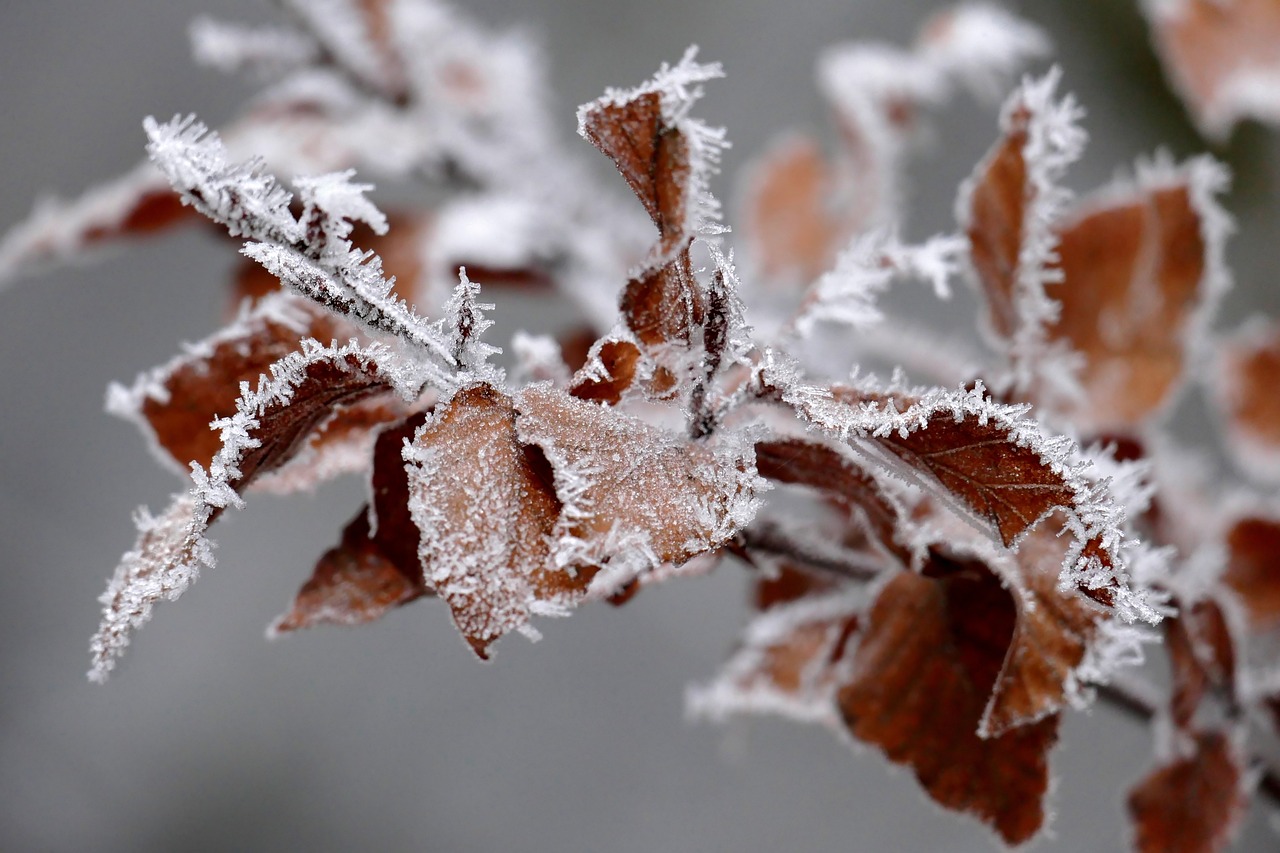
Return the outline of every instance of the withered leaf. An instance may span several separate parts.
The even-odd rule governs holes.
[[[1210,688],[1229,688],[1234,678],[1235,654],[1232,637],[1221,608],[1212,600],[1204,599],[1189,605],[1183,603],[1177,616],[1167,618],[1164,623],[1165,645],[1170,664],[1172,687],[1170,702],[1171,716],[1176,728],[1190,731],[1201,701]]]
[[[1064,280],[1057,290],[1062,308],[1057,322],[1049,327],[1050,338],[1064,343],[1084,360],[1079,377],[1085,396],[1069,414],[1078,427],[1096,432],[1133,430],[1158,413],[1174,393],[1185,371],[1186,350],[1195,314],[1211,296],[1210,244],[1205,199],[1198,197],[1218,173],[1207,161],[1194,161],[1175,174],[1149,180],[1145,186],[1119,196],[1113,193],[1103,202],[1087,203],[1060,230],[1059,264]]]
[[[370,537],[367,513],[363,511],[344,530],[341,543],[326,552],[317,563],[313,575],[298,592],[289,611],[271,624],[270,633],[276,634],[298,630],[320,624],[356,625],[377,620],[389,610],[419,598],[428,592],[419,570],[416,577],[406,576],[382,551]]]
[[[1062,535],[1060,525],[1046,524],[1034,531],[1021,545],[1013,560],[1024,589],[1014,594],[1017,616],[1006,657],[980,725],[983,736],[999,735],[1057,712],[1065,705],[1077,670],[1095,638],[1099,624],[1111,618],[1111,613],[1075,589],[1058,589],[1058,578],[1069,544],[1069,537]]]
[[[1223,342],[1219,350],[1215,388],[1223,425],[1229,440],[1223,443],[1234,456],[1240,469],[1249,475],[1273,481],[1280,479],[1280,395],[1275,394],[1275,377],[1280,375],[1280,324],[1272,322],[1252,323]]]
[[[674,342],[689,343],[694,330],[703,324],[705,313],[705,301],[703,292],[693,274],[689,252],[689,246],[687,242],[674,256],[654,267],[650,267],[628,282],[620,299],[620,308],[626,323],[641,343],[650,348],[657,348],[666,343]]]
[[[908,765],[929,795],[942,806],[967,813],[990,825],[1009,844],[1025,843],[1039,831],[1046,817],[1043,801],[1048,785],[1048,753],[1057,738],[1058,717],[1054,715],[984,740],[977,729],[1014,630],[1015,610],[1012,598],[991,573],[981,564],[958,564],[944,577],[932,578],[904,571],[884,587],[872,608],[854,658],[852,678],[837,693],[839,708],[849,732],[857,739],[878,746],[892,762]]]
[[[814,279],[832,265],[838,247],[851,232],[854,223],[833,211],[831,192],[835,177],[817,142],[802,135],[789,135],[773,145],[753,168],[745,204],[749,242],[754,249],[758,273],[764,280],[799,286]]]
[[[976,173],[968,200],[965,229],[970,245],[970,255],[985,297],[990,327],[999,338],[1007,340],[1015,334],[1020,320],[1017,304],[1018,274],[1021,266],[1027,216],[1037,188],[1028,180],[1028,167],[1025,157],[1031,111],[1023,105],[1008,114],[1004,121],[1004,134]]]
[[[1010,546],[1054,508],[1076,506],[1078,494],[1062,471],[1046,457],[1042,449],[1020,439],[1014,426],[996,419],[939,410],[927,416],[909,432],[885,430],[869,439],[915,470],[932,476],[949,492],[994,526],[1005,546]],[[921,403],[919,399],[903,396],[889,397],[838,386],[832,389],[836,399],[851,405],[865,404],[908,411]]]
[[[1194,734],[1189,753],[1153,770],[1129,792],[1128,809],[1134,824],[1136,849],[1142,853],[1215,853],[1226,849],[1247,809],[1248,801],[1243,789],[1244,768],[1238,752],[1223,732],[1205,731]]]
[[[667,255],[685,240],[687,228],[687,183],[690,177],[688,143],[682,131],[665,123],[662,112],[662,93],[648,90],[629,99],[597,102],[581,115],[581,129],[586,138],[612,161],[651,217],[660,234],[660,254]]]
[[[1280,67],[1280,8],[1271,0],[1233,0],[1229,4],[1207,0],[1180,0],[1176,2],[1144,3],[1157,47],[1167,74],[1201,129],[1211,136],[1224,139],[1236,122],[1249,116],[1275,123],[1280,104],[1268,82]]]
[[[317,425],[341,407],[390,391],[395,385],[374,360],[384,351],[367,351],[355,346],[327,349],[304,341],[302,352],[294,352],[272,365],[269,379],[264,377],[257,390],[240,395],[234,414],[221,423],[223,445],[206,469],[193,468],[195,485],[190,494],[179,495],[159,521],[145,516],[138,521],[140,534],[134,549],[124,555],[103,597],[103,620],[91,643],[93,666],[90,677],[103,681],[130,640],[133,630],[147,620],[156,601],[175,598],[194,580],[201,564],[212,565],[212,554],[204,533],[228,505],[240,505],[240,494],[256,478],[289,462]]]
[[[297,349],[303,336],[331,340],[340,327],[328,314],[295,297],[277,296],[269,303],[257,307],[239,321],[189,349],[187,353],[139,378],[129,391],[113,386],[109,407],[118,414],[137,420],[182,471],[192,460],[207,468],[221,447],[220,435],[209,426],[216,419],[234,414],[242,382],[255,383],[271,365]]]
[[[833,696],[848,668],[847,652],[858,625],[863,602],[861,596],[833,588],[821,594],[815,586],[808,595],[786,602],[779,602],[755,618],[748,626],[737,649],[714,680],[693,690],[688,698],[691,712],[718,720],[734,713],[777,713],[803,721],[834,725],[838,722]]]
[[[410,515],[408,476],[402,457],[403,446],[426,420],[427,412],[419,412],[378,431],[372,453],[371,502],[345,528],[340,542],[322,555],[308,581],[297,594],[289,612],[275,621],[272,632],[292,631],[323,623],[356,624],[375,620],[390,609],[430,593],[418,554],[419,532]],[[370,519],[376,522],[371,530]]]
[[[620,587],[637,574],[661,563],[682,564],[693,556],[720,547],[755,515],[755,469],[749,454],[731,448],[719,451],[688,441],[614,409],[583,401],[544,384],[526,388],[516,397],[520,440],[540,447],[554,471],[556,493],[565,506],[558,529],[557,559],[567,565],[590,566],[608,564],[615,583]]]
[[[1227,567],[1222,578],[1223,583],[1236,594],[1247,615],[1250,629],[1256,633],[1280,627],[1280,521],[1273,518],[1251,516],[1238,519],[1226,533]]]
[[[636,345],[626,340],[607,339],[599,343],[597,355],[599,370],[595,365],[580,371],[574,377],[569,392],[580,399],[615,405],[621,401],[623,393],[634,383],[641,354]]]
[[[455,623],[476,654],[487,659],[489,646],[509,631],[526,627],[532,614],[560,614],[580,601],[593,572],[561,568],[552,565],[550,538],[562,511],[550,470],[540,451],[519,441],[513,400],[490,386],[482,384],[465,388],[436,410],[405,451],[410,490],[409,509],[420,532],[419,554],[427,581],[450,607]]]

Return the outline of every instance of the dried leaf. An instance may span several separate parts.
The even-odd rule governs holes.
[[[1236,460],[1238,468],[1247,475],[1271,482],[1280,481],[1280,396],[1275,393],[1275,377],[1280,374],[1280,323],[1257,321],[1247,325],[1236,334],[1221,343],[1216,368],[1217,381],[1213,385],[1227,440],[1223,444]]]
[[[1214,853],[1225,850],[1235,834],[1249,804],[1244,789],[1244,768],[1240,754],[1223,732],[1207,731],[1195,734],[1189,753],[1159,766],[1145,777],[1129,793],[1128,808],[1135,830],[1135,848],[1142,853]]]
[[[604,566],[609,570],[601,591],[614,592],[639,574],[665,562],[679,565],[696,555],[719,548],[755,516],[756,474],[750,450],[731,445],[713,449],[686,440],[613,409],[580,400],[546,385],[528,387],[516,397],[520,441],[539,446],[555,473],[555,492],[565,507],[556,531],[555,559],[558,565],[580,567]]]
[[[832,210],[831,192],[835,177],[817,142],[805,136],[793,134],[776,141],[752,168],[746,190],[745,215],[748,244],[754,248],[757,275],[767,281],[796,286],[809,282],[831,266],[839,246],[851,233],[856,223]]]
[[[718,721],[736,713],[774,713],[802,721],[834,725],[838,723],[833,696],[848,668],[847,651],[858,626],[864,602],[860,593],[837,589],[825,594],[812,594],[793,601],[777,604],[755,618],[748,626],[737,649],[713,681],[688,691],[687,706],[692,714]]]
[[[1098,200],[1085,203],[1060,229],[1059,259],[1064,281],[1058,290],[1062,312],[1049,334],[1083,358],[1079,379],[1085,396],[1067,415],[1084,430],[1126,432],[1141,426],[1165,407],[1182,380],[1188,351],[1202,319],[1226,285],[1220,254],[1228,224],[1211,197],[1225,187],[1226,177],[1220,167],[1208,159],[1194,160],[1177,169],[1163,163],[1151,168],[1131,190],[1112,190]]]
[[[313,575],[299,591],[289,611],[274,622],[268,632],[272,635],[308,628],[320,624],[357,625],[377,620],[390,610],[414,600],[428,593],[419,571],[416,578],[407,576],[388,558],[370,537],[367,512],[362,511],[344,530],[341,543],[324,554],[317,563]]]
[[[984,740],[977,730],[1015,628],[1014,600],[982,564],[959,564],[939,578],[901,572],[883,588],[870,612],[853,663],[853,677],[838,691],[838,704],[846,726],[854,738],[878,746],[891,761],[909,766],[930,796],[944,807],[968,813],[988,824],[1009,844],[1025,843],[1041,829],[1045,819],[1044,798],[1048,785],[1048,753],[1057,739],[1058,716],[1054,715]]]
[[[583,368],[574,377],[569,391],[572,395],[581,399],[612,405],[619,403],[624,392],[633,385],[637,377],[637,369],[641,356],[639,348],[633,343],[627,340],[604,338],[591,348],[595,355],[589,354]]]
[[[1209,0],[1145,0],[1143,7],[1151,25],[1154,41],[1168,77],[1204,134],[1223,140],[1239,120],[1252,117],[1273,124],[1280,120],[1280,102],[1275,95],[1274,80],[1280,68],[1280,8],[1270,0],[1232,0],[1226,3]]]
[[[478,656],[488,659],[488,647],[510,630],[526,629],[532,614],[561,615],[580,601],[593,572],[555,567],[551,562],[551,537],[561,513],[550,470],[540,452],[522,443],[516,433],[516,411],[511,398],[484,384],[464,388],[433,414],[405,451],[410,490],[409,509],[420,532],[419,554],[427,581],[451,608],[454,622]]]
[[[1260,633],[1280,627],[1280,520],[1258,516],[1237,519],[1224,536],[1228,559],[1222,582],[1235,593],[1244,608],[1251,632]]]
[[[1235,656],[1233,640],[1221,608],[1213,601],[1206,599],[1181,607],[1178,616],[1165,619],[1164,623],[1165,645],[1170,663],[1172,686],[1170,701],[1171,715],[1176,728],[1186,731],[1191,730],[1196,712],[1209,689],[1229,687],[1234,681]]]
[[[192,460],[207,468],[222,445],[218,432],[210,427],[216,419],[234,414],[242,383],[255,383],[271,365],[299,348],[302,337],[330,340],[339,334],[340,324],[323,311],[292,296],[278,296],[243,314],[236,322],[199,343],[188,347],[186,353],[165,365],[139,376],[130,390],[116,385],[109,390],[108,410],[138,423],[177,469],[185,471]]]
[[[285,464],[296,454],[314,428],[337,409],[396,388],[395,374],[385,373],[376,359],[390,356],[383,348],[362,349],[355,345],[328,349],[304,340],[302,349],[271,365],[271,379],[263,378],[255,392],[246,390],[236,402],[235,413],[219,422],[222,446],[207,469],[193,465],[194,486],[189,495],[179,495],[159,521],[143,514],[138,521],[140,535],[134,549],[124,555],[103,597],[103,620],[91,643],[91,679],[104,681],[136,628],[149,619],[153,605],[162,598],[176,599],[194,580],[201,565],[212,565],[212,552],[204,534],[227,506],[241,506],[240,493],[257,477]]]

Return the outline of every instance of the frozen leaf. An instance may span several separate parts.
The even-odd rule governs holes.
[[[564,508],[555,527],[553,557],[557,566],[581,568],[606,567],[593,591],[612,594],[638,575],[662,563],[682,564],[696,555],[719,548],[755,517],[758,483],[751,445],[741,446],[741,438],[721,436],[719,445],[709,446],[687,442],[676,435],[609,408],[575,398],[545,385],[527,387],[516,397],[520,441],[539,446],[555,473],[555,492]]]
[[[88,191],[73,201],[46,199],[40,202],[27,220],[11,229],[0,241],[0,284],[45,266],[77,260],[105,243],[124,238],[144,237],[183,223],[199,221],[169,186],[163,175],[152,164],[146,163],[112,182]]]
[[[271,625],[269,634],[274,635],[323,624],[355,625],[377,620],[389,610],[417,599],[428,592],[419,572],[417,577],[408,577],[397,568],[369,537],[367,514],[361,512],[344,531],[341,543],[320,557],[312,577],[299,591],[290,609]]]
[[[1136,184],[1111,188],[1094,198],[1085,200],[1060,228],[1059,261],[1063,279],[1058,291],[1061,308],[1059,319],[1050,329],[1050,338],[1064,343],[1083,360],[1079,376],[1085,398],[1069,408],[1069,417],[1084,431],[1125,432],[1143,424],[1165,408],[1182,381],[1190,349],[1199,345],[1207,319],[1228,283],[1221,253],[1230,222],[1213,197],[1225,190],[1227,173],[1211,159],[1199,158],[1176,167],[1164,160],[1140,168]]]
[[[1208,691],[1229,686],[1234,680],[1235,654],[1232,636],[1221,608],[1214,601],[1206,599],[1182,607],[1178,616],[1164,620],[1165,647],[1169,657],[1172,683],[1170,706],[1172,720],[1179,729],[1190,730],[1201,701]]]
[[[1047,35],[1035,26],[1015,16],[999,6],[983,2],[963,2],[935,14],[922,26],[916,45],[917,56],[944,79],[958,82],[984,101],[997,102],[1004,89],[1028,63],[1049,53],[1051,46]]]
[[[122,417],[136,421],[162,452],[161,458],[183,473],[192,461],[207,468],[223,444],[211,425],[216,419],[234,414],[242,383],[255,382],[273,364],[299,348],[302,337],[329,340],[339,335],[339,324],[328,315],[293,296],[276,295],[260,303],[224,329],[201,342],[187,347],[185,353],[167,364],[139,376],[130,389],[114,384],[108,391],[108,410]]]
[[[777,360],[765,366],[760,380],[766,395],[778,395],[817,431],[864,452],[905,477],[933,487],[932,491],[977,524],[992,527],[1005,547],[1016,546],[1032,527],[1057,508],[1067,511],[1067,529],[1076,542],[1064,559],[1062,579],[1115,607],[1127,618],[1159,621],[1141,590],[1130,589],[1121,545],[1128,538],[1120,526],[1124,511],[1109,498],[1104,487],[1086,479],[1087,465],[1067,438],[1047,438],[1036,424],[1023,417],[1028,407],[1001,405],[989,399],[980,383],[971,390],[889,391],[843,386],[827,389],[801,385]]]
[[[562,510],[547,462],[539,451],[520,442],[516,429],[516,411],[510,398],[487,385],[474,385],[460,391],[419,430],[404,454],[409,475],[409,509],[420,532],[419,553],[427,582],[450,607],[455,623],[478,656],[488,659],[490,645],[510,630],[527,630],[532,615],[563,615],[580,600],[593,573],[585,567],[559,567],[551,562],[552,535]]]
[[[1276,84],[1280,77],[1280,7],[1270,0],[1144,0],[1142,5],[1151,26],[1154,41],[1172,85],[1181,96],[1196,123],[1205,134],[1220,140],[1226,138],[1237,122],[1248,117],[1274,124],[1280,121],[1280,100],[1276,95]]]
[[[832,209],[828,199],[836,177],[817,142],[806,136],[791,134],[777,141],[752,167],[745,193],[745,227],[749,244],[753,249],[757,275],[768,281],[796,287],[810,281],[831,265],[839,245],[857,226],[858,220],[847,212]]]
[[[1114,618],[1109,611],[1073,588],[1059,589],[1058,578],[1069,544],[1068,538],[1060,535],[1058,525],[1043,524],[1023,542],[1013,560],[1017,576],[1013,594],[1017,615],[1008,650],[980,725],[980,732],[984,737],[998,736],[1060,711],[1079,691],[1079,671],[1088,654],[1097,644],[1100,625]]]
[[[1134,844],[1139,853],[1219,853],[1227,848],[1246,812],[1248,801],[1245,791],[1245,770],[1241,756],[1226,734],[1214,731],[1195,733],[1186,754],[1174,756],[1148,774],[1129,792],[1128,809],[1135,829]]]
[[[1052,716],[987,739],[978,736],[979,725],[1014,630],[1015,610],[1011,596],[984,566],[964,563],[951,566],[937,578],[902,572],[883,588],[871,609],[853,661],[852,677],[838,692],[837,701],[846,726],[855,739],[878,746],[891,761],[909,766],[930,796],[944,807],[968,813],[988,824],[1010,845],[1026,842],[1039,832],[1045,820],[1044,798],[1048,787],[1048,753],[1057,739],[1058,717]]]
[[[217,421],[222,446],[207,468],[192,465],[193,488],[189,494],[179,496],[159,521],[143,514],[138,521],[140,535],[135,548],[124,555],[103,597],[103,621],[91,642],[92,680],[105,680],[136,628],[149,619],[153,605],[162,598],[175,599],[193,582],[201,565],[212,565],[212,548],[204,533],[226,507],[244,504],[239,493],[257,477],[286,463],[298,452],[306,436],[336,409],[391,389],[399,390],[394,373],[384,373],[377,360],[391,356],[384,348],[362,349],[352,344],[342,348],[324,348],[312,341],[304,341],[302,351],[293,353],[271,365],[269,378],[264,376],[255,391],[244,385],[234,413]]]
[[[1221,343],[1216,368],[1216,381],[1213,386],[1227,440],[1223,444],[1234,457],[1240,470],[1246,474],[1270,482],[1280,481],[1280,397],[1275,392],[1275,377],[1280,374],[1280,324],[1257,319]]]
[[[1259,633],[1280,627],[1280,520],[1259,516],[1246,516],[1235,521],[1225,535],[1228,558],[1222,582],[1236,594],[1247,615],[1251,631]]]
[[[1057,320],[1058,306],[1045,287],[1061,283],[1062,273],[1055,267],[1057,239],[1053,229],[1070,194],[1059,185],[1068,165],[1080,156],[1086,137],[1078,125],[1082,112],[1069,95],[1058,100],[1054,94],[1061,75],[1056,69],[1039,80],[1028,80],[1006,101],[1001,118],[1002,137],[962,187],[957,204],[957,218],[968,236],[970,256],[987,308],[987,331],[1010,355],[1021,390],[1034,381],[1031,371],[1044,371],[1046,326]]]
[[[685,701],[690,714],[718,721],[736,713],[773,713],[801,721],[837,725],[834,695],[848,666],[846,651],[859,623],[859,615],[865,605],[861,591],[838,590],[821,595],[811,595],[771,607],[749,624],[738,647],[714,681],[688,690]]]
[[[585,365],[573,377],[570,393],[581,399],[614,405],[621,401],[623,393],[636,382],[641,356],[639,348],[629,340],[606,337],[596,342],[589,353]]]

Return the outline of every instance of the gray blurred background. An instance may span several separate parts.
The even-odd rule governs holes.
[[[220,562],[177,604],[161,608],[109,685],[95,688],[83,678],[101,590],[120,553],[133,543],[130,513],[141,502],[159,509],[179,484],[153,461],[134,428],[101,412],[107,382],[129,379],[214,329],[222,310],[230,250],[203,234],[185,233],[127,249],[98,264],[27,279],[0,297],[0,847],[20,851],[280,850],[599,851],[987,851],[996,846],[985,828],[932,807],[910,778],[869,749],[855,754],[824,731],[768,719],[722,727],[684,721],[684,685],[711,676],[729,651],[746,612],[744,576],[733,568],[645,593],[624,609],[588,606],[570,619],[544,623],[541,644],[508,638],[491,666],[476,663],[438,603],[416,604],[366,628],[318,630],[270,644],[262,634],[363,499],[361,482],[339,481],[312,497],[256,497],[217,528]],[[5,0],[0,5],[0,231],[20,220],[44,191],[67,196],[127,169],[143,155],[142,116],[194,111],[215,127],[231,118],[249,86],[195,67],[188,59],[186,24],[200,10],[237,21],[269,18],[260,1]],[[920,0],[792,0],[788,2],[533,0],[518,4],[463,2],[489,23],[526,23],[546,40],[566,137],[573,131],[573,108],[607,86],[636,84],[692,41],[728,69],[728,79],[711,85],[703,114],[728,126],[735,147],[724,163],[729,176],[782,128],[824,126],[825,112],[811,80],[814,54],[826,44],[857,37],[905,41],[937,3]],[[1204,148],[1165,86],[1128,0],[1064,0],[1013,5],[1053,33],[1070,87],[1086,105],[1092,144],[1070,181],[1083,191],[1162,143],[1181,157]],[[1057,757],[1054,835],[1038,851],[1116,850],[1124,846],[1123,791],[1148,765],[1149,734],[1107,709],[1068,716]],[[1247,126],[1220,152],[1239,174],[1230,204],[1241,223],[1229,254],[1239,282],[1222,315],[1228,325],[1254,309],[1280,314],[1280,296],[1270,277],[1278,217],[1276,136]],[[995,114],[965,102],[936,116],[937,144],[913,168],[909,237],[949,228],[955,186],[994,138]],[[1279,844],[1259,808],[1237,849],[1274,850]],[[733,182],[716,187],[733,211]]]

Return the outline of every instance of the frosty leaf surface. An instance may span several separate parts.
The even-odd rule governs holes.
[[[1224,3],[1211,0],[1144,0],[1142,5],[1151,27],[1153,39],[1168,77],[1203,133],[1216,139],[1226,139],[1237,122],[1250,117],[1273,124],[1280,121],[1280,102],[1274,85],[1280,77],[1280,9],[1271,0],[1233,0]]]
[[[528,386],[516,396],[520,441],[540,447],[555,474],[555,492],[564,507],[555,531],[554,559],[557,565],[584,568],[606,566],[599,590],[613,592],[639,574],[663,563],[681,564],[696,555],[719,547],[755,517],[757,478],[751,448],[730,443],[710,449],[615,410],[575,398],[546,385]]]
[[[1215,853],[1226,849],[1244,816],[1247,806],[1243,785],[1244,768],[1237,750],[1226,733],[1205,730],[1194,735],[1185,754],[1176,755],[1150,772],[1129,792],[1128,809],[1134,828],[1134,846],[1139,853]]]
[[[1028,841],[1038,833],[1045,821],[1044,799],[1048,786],[1048,753],[1057,739],[1058,717],[1052,716],[983,740],[978,734],[979,722],[999,672],[1014,628],[1015,610],[1012,599],[984,566],[957,564],[937,578],[902,572],[883,588],[870,611],[854,657],[852,676],[836,696],[844,724],[855,738],[878,747],[890,761],[909,766],[930,797],[946,808],[965,812],[989,825],[1011,846]]]
[[[545,457],[518,438],[513,400],[490,386],[477,384],[459,392],[419,430],[405,452],[410,494],[409,509],[420,534],[418,551],[427,582],[450,607],[456,625],[478,656],[487,659],[489,645],[511,630],[526,629],[532,614],[562,615],[580,600],[593,571],[555,566],[550,560],[552,535],[562,510]]]
[[[239,493],[259,476],[286,463],[300,449],[306,436],[336,408],[396,388],[394,378],[381,372],[376,359],[389,355],[384,349],[330,348],[304,342],[302,349],[274,363],[255,391],[245,387],[236,403],[235,412],[217,422],[222,446],[207,468],[192,465],[193,488],[189,494],[178,496],[159,522],[144,514],[138,520],[140,535],[136,546],[123,557],[103,597],[103,622],[91,642],[91,678],[104,681],[129,641],[133,630],[149,619],[152,606],[163,598],[176,599],[195,578],[201,565],[212,565],[212,550],[204,534],[226,507],[244,505]]]
[[[1163,409],[1183,380],[1189,348],[1197,344],[1207,312],[1212,310],[1228,283],[1220,253],[1231,225],[1213,197],[1226,187],[1226,174],[1214,161],[1204,158],[1176,167],[1164,161],[1142,169],[1135,185],[1113,188],[1085,202],[1060,226],[1059,263],[1063,279],[1059,289],[1060,316],[1050,330],[1050,338],[1064,343],[1084,360],[1079,375],[1085,398],[1073,406],[1069,415],[1080,429],[1125,432],[1148,421]]]
[[[1226,533],[1227,566],[1222,578],[1223,583],[1236,594],[1247,615],[1251,631],[1260,632],[1280,627],[1280,523],[1277,519],[1263,516],[1250,516],[1236,520]]]

